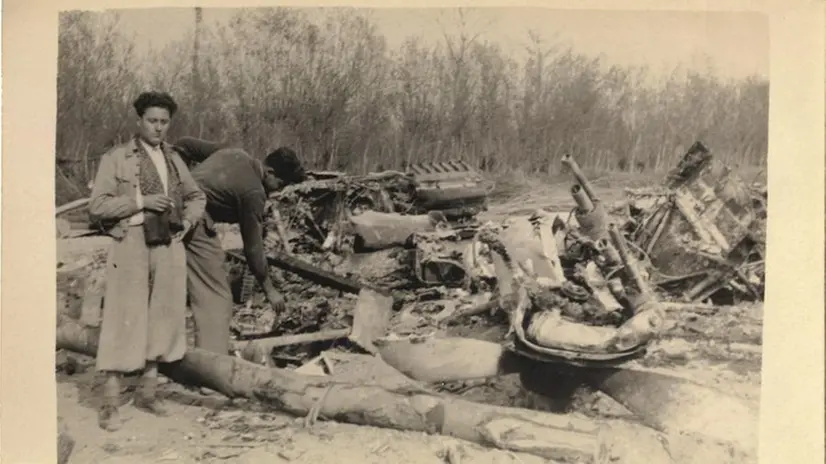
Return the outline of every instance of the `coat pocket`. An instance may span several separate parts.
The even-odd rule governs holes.
[[[135,196],[139,186],[137,178],[132,176],[118,174],[115,176],[116,186],[116,194],[120,196]]]

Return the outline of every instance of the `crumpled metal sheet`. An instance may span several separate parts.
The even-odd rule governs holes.
[[[751,281],[759,281],[760,277],[747,266],[753,248],[762,256],[765,245],[764,194],[748,185],[699,142],[689,151],[663,185],[664,189],[655,198],[653,206],[643,209],[642,215],[636,219],[638,226],[632,237],[635,244],[648,258],[653,268],[652,279],[655,284],[683,281],[682,288],[683,296],[689,299],[706,298],[723,284],[739,285],[744,272],[753,274],[740,283],[749,286]]]
[[[504,223],[499,237],[515,265],[542,285],[551,288],[560,288],[566,281],[560,260],[556,240],[551,231],[552,216],[540,211],[529,217],[516,217],[508,218]]]
[[[343,251],[355,239],[347,217],[365,211],[404,215],[423,215],[433,211],[440,211],[459,222],[475,215],[487,208],[487,198],[494,185],[466,163],[455,161],[413,164],[407,172],[385,171],[356,176],[339,173],[326,173],[312,172],[308,181],[288,186],[272,195],[270,199],[281,212],[285,228],[295,231],[290,240],[305,249]],[[411,227],[411,234],[422,227]]]
[[[473,243],[462,237],[458,230],[440,228],[435,231],[414,234],[415,252],[414,270],[416,279],[421,283],[425,285],[454,287],[467,286],[474,270],[467,267],[466,256],[473,252]]]

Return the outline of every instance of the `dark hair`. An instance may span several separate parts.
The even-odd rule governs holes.
[[[306,179],[306,174],[302,165],[296,153],[291,149],[287,147],[281,147],[268,154],[265,160],[265,164],[274,171],[275,175],[289,184],[301,182]]]
[[[157,107],[167,109],[171,117],[177,112],[178,106],[174,99],[167,93],[161,92],[151,91],[141,93],[133,103],[133,106],[139,117],[142,117],[147,110],[152,107]]]

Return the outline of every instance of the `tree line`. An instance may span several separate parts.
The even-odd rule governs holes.
[[[585,56],[562,44],[544,42],[537,34],[525,33],[530,43],[526,60],[516,60],[497,45],[463,29],[433,45],[413,36],[393,49],[368,17],[354,9],[332,9],[321,22],[310,20],[301,10],[282,8],[242,10],[222,25],[203,25],[183,30],[180,39],[144,54],[136,52],[135,39],[124,34],[117,14],[110,12],[67,12],[60,17],[58,58],[56,144],[57,204],[86,196],[100,156],[110,147],[127,139],[134,131],[132,101],[140,91],[154,89],[169,91],[181,106],[169,135],[192,135],[235,144],[260,157],[280,145],[291,145],[313,169],[343,170],[355,173],[402,168],[409,163],[460,158],[488,173],[555,174],[562,154],[571,152],[586,169],[602,171],[661,171],[670,167],[695,140],[702,140],[735,167],[765,165],[768,133],[768,82],[760,78],[724,79],[712,73],[678,68],[666,78],[653,82],[647,69],[604,65],[599,59]]]

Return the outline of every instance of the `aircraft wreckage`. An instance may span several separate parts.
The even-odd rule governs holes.
[[[278,368],[274,352],[289,346],[346,338],[406,376],[405,382],[445,382],[518,373],[526,389],[541,393],[559,372],[569,372],[618,401],[651,428],[668,431],[687,427],[716,439],[756,445],[756,409],[720,392],[665,375],[623,368],[628,362],[645,356],[648,345],[662,333],[667,312],[682,304],[758,301],[763,299],[766,204],[766,190],[746,184],[698,141],[657,189],[630,191],[621,204],[605,205],[571,155],[561,160],[574,179],[570,192],[576,206],[571,212],[536,211],[531,215],[507,217],[500,222],[482,220],[494,185],[463,162],[416,164],[404,172],[389,171],[357,177],[335,172],[311,172],[311,179],[272,195],[268,233],[269,260],[273,268],[333,291],[314,295],[315,301],[264,323],[252,304],[257,292],[238,249],[227,253],[238,308],[234,323],[236,357],[222,357],[192,349],[180,366],[167,368],[166,374],[176,381],[204,385],[231,396],[245,396],[270,402],[293,412],[335,418],[411,430],[430,430],[505,449],[525,451],[564,462],[602,462],[593,424],[552,421],[480,405],[448,401],[427,389],[397,399],[398,390],[374,391],[338,381],[334,375],[306,379]],[[428,298],[428,293],[452,293],[466,296],[475,304],[453,305],[425,321],[435,328],[458,323],[472,314],[498,315],[506,335],[495,341],[392,333],[391,315]],[[431,424],[411,424],[403,417],[373,417],[342,397],[348,390],[362,398],[379,395],[391,405],[428,418],[438,409],[440,419]],[[58,347],[94,355],[97,324],[83,324],[70,317],[58,317]],[[699,426],[695,419],[701,409],[754,418],[753,429]],[[102,277],[89,279],[83,306],[100,308]],[[333,295],[353,294],[348,309],[328,304]],[[483,424],[469,418],[472,408],[487,411],[489,421]],[[507,438],[506,427],[520,426],[530,438]],[[333,373],[322,364],[305,363],[304,372]],[[561,440],[548,442],[542,436],[554,432]],[[322,400],[338,388],[338,400]]]

